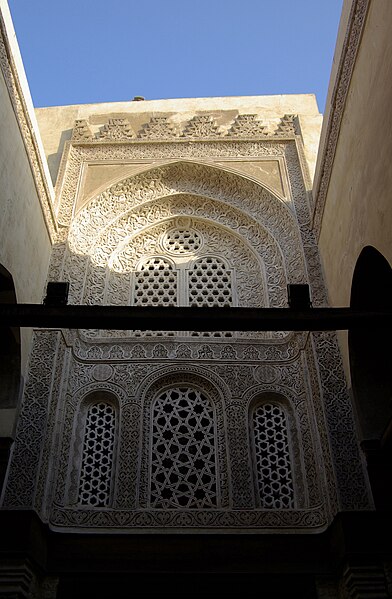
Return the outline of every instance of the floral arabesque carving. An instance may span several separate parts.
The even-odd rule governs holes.
[[[283,244],[299,243],[298,226],[294,215],[284,202],[258,184],[240,175],[217,168],[195,163],[179,162],[155,168],[119,182],[92,200],[74,219],[69,234],[70,249],[84,253],[88,253],[90,247],[95,244],[97,232],[135,207],[145,202],[183,193],[196,195],[223,202],[229,209],[236,208],[250,216],[262,225],[279,241],[283,252]]]
[[[327,422],[337,484],[340,508],[344,510],[355,510],[368,509],[372,507],[365,471],[365,465],[362,461],[356,433],[352,406],[348,393],[341,358],[335,333],[326,332],[312,333],[318,365],[326,418]]]
[[[32,508],[34,504],[41,451],[43,442],[45,438],[52,395],[56,398],[56,390],[52,388],[56,377],[56,351],[60,332],[37,331],[34,335],[29,373],[17,429],[14,449],[3,502],[3,506],[9,508]],[[48,369],[48,364],[54,365]]]
[[[84,144],[79,146],[66,142],[58,177],[58,193],[56,203],[56,210],[61,227],[70,225],[72,219],[75,201],[78,191],[78,182],[81,175],[83,164],[87,162],[107,160],[120,162],[124,160],[155,159],[173,160],[190,159],[194,160],[230,157],[284,156],[285,146],[293,142],[273,142],[223,141],[217,142],[205,142],[201,141],[196,144],[180,143],[176,141],[165,143],[138,142],[118,145],[109,143],[91,146]]]

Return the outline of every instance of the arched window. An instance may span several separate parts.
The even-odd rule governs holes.
[[[177,306],[177,274],[171,262],[162,257],[152,257],[142,262],[139,271],[135,273],[134,282],[134,306]]]
[[[112,403],[102,399],[88,404],[86,415],[78,491],[78,504],[93,507],[107,507],[110,503],[112,488],[114,455],[116,428],[116,412]]]
[[[232,270],[221,258],[208,255],[197,259],[186,259],[182,255],[198,247],[199,241],[195,234],[185,231],[178,231],[165,238],[165,243],[170,245],[171,253],[178,254],[177,259],[160,256],[149,257],[142,260],[137,271],[133,273],[132,300],[134,306],[183,306],[206,307],[228,307],[234,305],[232,275]],[[181,335],[227,337],[233,337],[232,332],[223,333],[219,332],[210,333],[190,332],[133,331],[134,336],[168,336]]]
[[[229,307],[233,305],[231,272],[227,267],[222,259],[209,256],[206,256],[196,261],[189,272],[189,305],[199,307]]]
[[[152,406],[152,428],[150,478],[150,507],[159,509],[176,508],[216,508],[218,500],[216,440],[214,409],[209,399],[199,390],[185,386],[178,386],[166,390],[157,397]]]
[[[252,412],[251,424],[253,435],[255,469],[256,479],[256,494],[259,506],[263,508],[274,509],[285,509],[294,507],[294,486],[289,436],[286,413],[283,407],[276,401],[267,401],[256,404]]]

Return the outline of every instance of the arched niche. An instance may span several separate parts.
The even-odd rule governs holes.
[[[5,327],[1,329],[0,360],[0,409],[17,407],[19,395],[20,381],[21,345],[20,344],[20,329],[17,327]],[[12,275],[0,264],[0,303],[12,304],[16,303],[16,295]]]
[[[359,425],[360,440],[367,459],[369,476],[376,507],[382,509],[391,509],[392,501],[392,400],[391,353],[388,347],[388,331],[382,328],[349,331],[349,342],[350,364],[353,397]],[[355,309],[374,310],[391,309],[392,293],[392,269],[384,256],[373,247],[367,246],[362,251],[358,258],[353,276],[351,295],[351,307]]]
[[[2,425],[0,428],[0,493],[2,488],[8,464],[11,446],[13,442],[13,415],[9,418],[9,410],[12,415],[18,404],[20,392],[21,365],[20,329],[17,327],[1,327],[0,360],[0,421]],[[12,304],[16,303],[16,297],[15,288],[12,276],[6,268],[0,265],[0,303]],[[6,410],[5,414],[2,410]],[[6,415],[8,411],[8,419]]]
[[[279,392],[263,390],[255,393],[249,402],[248,413],[251,453],[254,477],[254,488],[256,504],[261,509],[293,509],[306,507],[306,495],[304,482],[303,461],[300,448],[299,432],[292,403],[287,397]]]

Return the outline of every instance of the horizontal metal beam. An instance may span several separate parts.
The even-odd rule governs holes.
[[[132,330],[193,331],[326,331],[331,330],[392,329],[392,310],[353,310],[349,308],[313,308],[302,310],[287,308],[214,308],[168,307],[143,307],[70,305],[58,306],[35,304],[0,304],[0,326],[44,328]]]

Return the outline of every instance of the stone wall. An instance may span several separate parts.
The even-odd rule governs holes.
[[[392,130],[391,95],[388,84],[392,76],[392,43],[390,32],[392,21],[392,6],[389,0],[379,0],[372,2],[365,0],[345,1],[334,64],[322,136],[322,142],[316,170],[315,189],[316,206],[315,223],[331,306],[349,306],[353,273],[358,257],[365,246],[373,246],[392,264],[392,245],[391,241],[392,221],[392,173],[390,165],[390,157],[392,153]],[[347,376],[350,380],[347,333],[342,331],[339,336]]]

